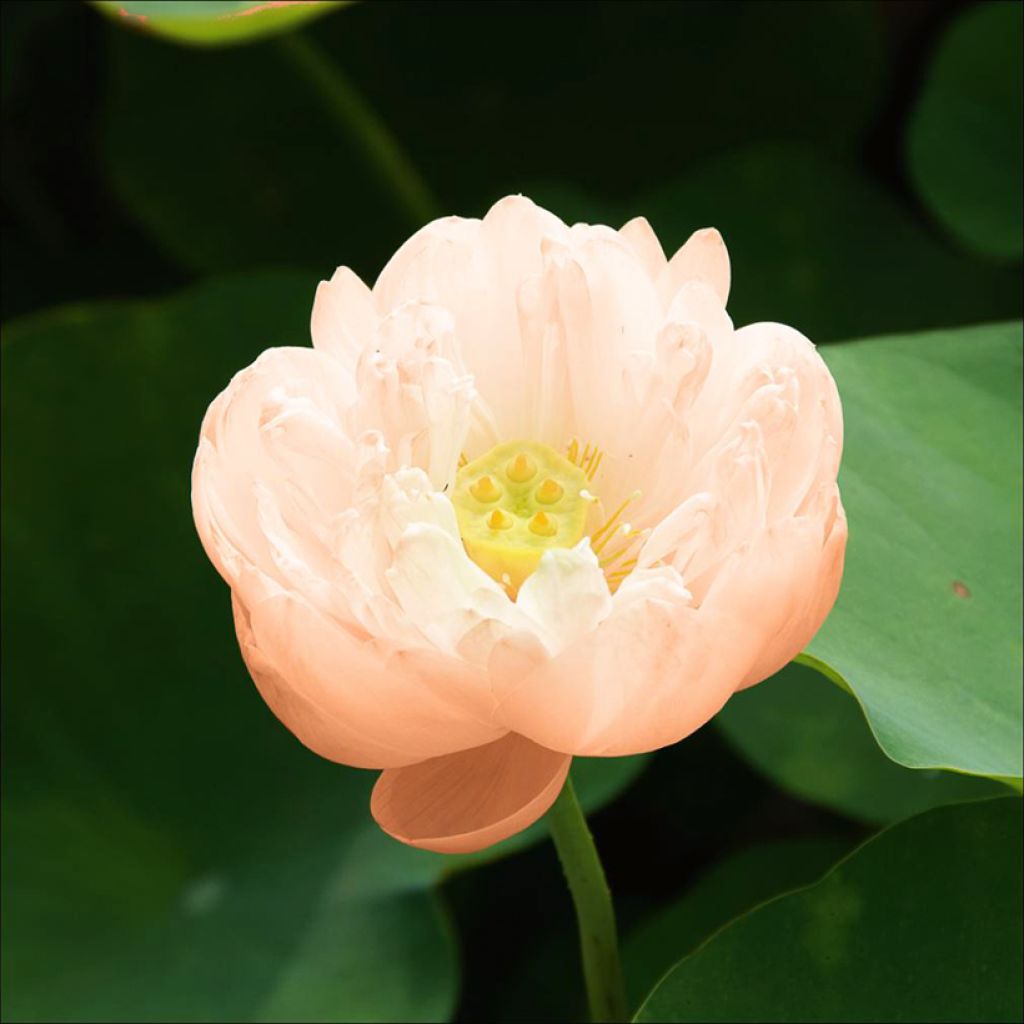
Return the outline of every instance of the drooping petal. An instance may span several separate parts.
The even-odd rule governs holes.
[[[550,808],[564,783],[572,757],[546,749],[521,736],[510,734],[489,744],[404,767],[384,771],[376,783],[371,800],[371,812],[382,829],[394,838],[413,846],[443,853],[467,853],[490,846],[528,827]]]

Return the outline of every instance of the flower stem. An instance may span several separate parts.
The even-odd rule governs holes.
[[[591,1018],[595,1022],[621,1022],[627,1019],[627,1006],[620,961],[614,911],[606,878],[584,814],[577,799],[571,780],[568,776],[564,787],[548,814],[548,822],[576,909],[584,974]]]
[[[292,32],[279,37],[281,49],[292,65],[318,92],[334,118],[348,135],[355,139],[368,163],[387,185],[404,213],[416,227],[439,216],[439,207],[435,198],[410,159],[386,125],[337,66],[331,62],[320,47],[299,32]]]

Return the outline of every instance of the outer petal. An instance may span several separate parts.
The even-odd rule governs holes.
[[[846,518],[840,505],[837,509],[837,517],[827,540],[807,578],[776,581],[776,587],[784,587],[787,583],[792,587],[796,597],[785,622],[774,634],[761,652],[756,662],[739,685],[739,689],[751,686],[769,677],[782,668],[806,647],[820,627],[831,610],[837,597],[843,572],[845,549],[848,531]],[[799,563],[794,563],[799,572]]]
[[[615,593],[612,613],[590,634],[579,639],[550,661],[521,661],[526,673],[517,678],[508,672],[493,681],[499,701],[497,715],[507,727],[553,749],[581,755],[604,756],[628,754],[651,750],[676,742],[708,721],[720,708],[758,655],[756,643],[728,608],[711,612],[692,607],[692,598],[673,569],[636,571]]]
[[[721,564],[733,553],[757,542],[764,532],[798,517],[817,518],[822,539],[829,533],[834,512],[832,500],[842,447],[842,413],[834,381],[813,345],[797,331],[780,324],[756,324],[721,338],[713,347],[712,366],[687,417],[692,458],[675,481],[674,510],[670,504],[654,529],[648,551],[642,552],[641,565],[661,559],[678,569],[699,601],[710,586]],[[694,504],[696,495],[708,495],[710,520]],[[680,291],[676,303],[696,287],[691,283]],[[811,589],[817,577],[812,573],[804,584]],[[823,493],[829,500],[816,500]]]
[[[371,800],[371,812],[383,831],[409,845],[444,853],[465,853],[485,848],[523,830],[546,812],[557,797],[568,773],[571,757],[543,748],[523,737],[511,734],[489,744],[406,767],[384,771],[375,785]]]
[[[693,411],[696,452],[705,452],[705,458],[697,460],[687,479],[688,488],[703,489],[714,448],[727,444],[748,420],[758,422],[764,439],[771,478],[767,509],[770,523],[794,514],[809,493],[813,493],[824,480],[834,483],[842,450],[843,430],[841,406],[834,380],[813,344],[799,332],[783,324],[756,323],[736,331],[728,347],[716,348],[709,376]]]
[[[252,365],[239,372],[211,405],[204,419],[192,477],[192,505],[198,532],[210,559],[233,589],[238,586],[243,566],[251,566],[287,585],[288,573],[268,539],[261,519],[256,484],[273,497],[282,516],[292,523],[308,548],[303,553],[307,561],[322,562],[325,554],[316,548],[331,511],[346,507],[351,497],[356,450],[338,426],[355,391],[351,378],[338,362],[312,349],[275,348],[265,351]]]
[[[348,718],[338,717],[334,710],[315,703],[303,688],[293,686],[282,675],[256,644],[248,613],[236,596],[232,595],[232,607],[240,649],[247,668],[260,694],[276,717],[289,728],[304,745],[329,760],[359,767],[379,767],[409,763],[413,758],[399,746],[378,742]]]
[[[281,720],[309,747],[324,757],[361,767],[388,767],[407,764],[489,742],[507,731],[490,717],[491,696],[482,672],[461,660],[434,651],[393,649],[385,638],[360,638],[295,595],[280,593],[245,608],[237,601],[236,614],[240,641],[258,687]]]

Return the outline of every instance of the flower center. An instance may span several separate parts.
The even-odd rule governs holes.
[[[454,506],[463,543],[470,557],[514,597],[524,580],[536,569],[545,550],[575,546],[584,535],[589,507],[594,500],[587,488],[589,481],[585,468],[570,461],[546,445],[528,441],[514,441],[501,444],[459,469],[451,499]]]

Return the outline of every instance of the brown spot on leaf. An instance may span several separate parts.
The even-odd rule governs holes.
[[[954,580],[952,586],[953,591],[956,596],[963,599],[971,597],[971,591],[965,583],[959,580]]]

